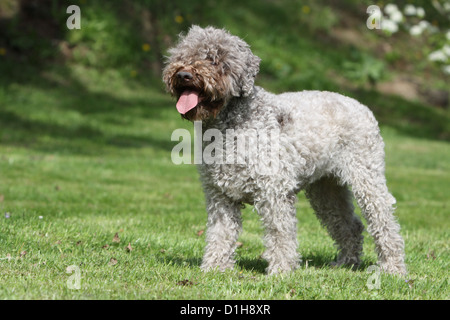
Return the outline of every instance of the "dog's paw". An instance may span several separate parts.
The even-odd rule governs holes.
[[[230,270],[234,268],[234,260],[233,262],[223,263],[224,264],[212,263],[205,263],[204,261],[200,267],[200,268],[203,272],[216,271],[225,272],[226,270]]]
[[[266,274],[269,275],[276,275],[291,272],[298,268],[299,264],[300,263],[294,262],[296,263],[282,263],[270,264],[269,262],[269,266],[266,269]]]
[[[404,263],[399,263],[395,264],[391,263],[381,263],[380,266],[382,271],[386,273],[395,275],[404,276],[407,274],[407,271],[406,267]]]
[[[343,257],[338,257],[338,259],[337,260],[330,263],[330,266],[333,267],[337,268],[340,267],[350,267],[354,270],[355,270],[359,267],[361,262],[360,261],[359,257],[351,256],[345,256]]]

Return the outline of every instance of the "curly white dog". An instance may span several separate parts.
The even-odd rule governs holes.
[[[257,136],[270,136],[269,131],[277,131],[278,156],[274,158],[245,156],[242,163],[216,162],[198,165],[206,198],[208,217],[205,255],[201,267],[205,270],[216,268],[222,270],[233,267],[237,239],[242,227],[240,210],[244,202],[254,205],[264,224],[266,250],[263,256],[268,262],[267,274],[294,270],[301,260],[297,250],[296,194],[303,189],[317,216],[333,238],[339,249],[336,264],[359,266],[363,242],[363,224],[355,214],[352,199],[353,194],[367,222],[369,234],[374,238],[380,267],[388,273],[405,274],[404,243],[399,233],[400,227],[393,215],[395,200],[388,190],[385,179],[384,146],[376,120],[368,108],[353,99],[332,92],[306,91],[275,95],[253,84],[259,69],[260,59],[252,53],[247,43],[224,30],[211,27],[203,28],[193,25],[186,36],[181,35],[178,44],[171,50],[162,76],[169,92],[177,98],[176,108],[184,118],[193,121],[202,120],[203,131],[214,128],[225,136],[233,134],[232,138],[215,144],[214,153],[227,159],[226,151],[240,152],[235,140],[248,138],[251,146],[256,131]],[[277,164],[276,175],[261,171],[258,162]]]

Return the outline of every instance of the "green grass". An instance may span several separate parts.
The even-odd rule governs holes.
[[[114,71],[97,71],[76,65],[65,68],[51,70],[28,81],[13,81],[0,88],[0,299],[449,299],[448,277],[449,261],[449,247],[448,188],[450,180],[450,147],[448,142],[421,138],[396,126],[382,126],[387,152],[387,176],[390,189],[397,198],[397,212],[406,244],[406,257],[409,273],[406,279],[382,274],[380,290],[369,290],[366,284],[371,274],[366,269],[377,262],[371,237],[366,234],[363,267],[355,271],[344,268],[334,269],[327,264],[337,256],[331,239],[320,225],[302,194],[298,206],[298,236],[303,262],[301,268],[291,274],[274,277],[263,275],[266,264],[260,257],[264,249],[261,240],[263,231],[257,214],[249,206],[243,212],[244,230],[239,240],[243,244],[237,251],[237,264],[234,270],[223,273],[202,273],[199,269],[204,246],[206,215],[203,196],[195,166],[177,166],[171,163],[170,150],[177,143],[169,141],[172,130],[181,127],[191,129],[191,124],[180,119],[174,107],[174,101],[160,90],[160,82],[142,84]],[[71,274],[65,271],[72,265],[78,266],[81,273],[81,290],[68,289],[67,282]],[[120,239],[120,243],[112,242],[116,232]]]
[[[183,1],[147,1],[100,4],[90,1],[74,1],[82,7],[82,30],[69,32],[65,27],[65,4],[52,1],[52,11],[43,6],[28,6],[29,13],[11,18],[0,31],[0,46],[5,54],[0,56],[0,299],[386,299],[449,299],[449,252],[450,118],[449,111],[375,92],[366,84],[375,71],[378,81],[397,77],[395,64],[377,50],[388,43],[394,49],[390,55],[406,66],[402,72],[426,77],[426,85],[432,88],[447,88],[448,81],[436,73],[437,67],[424,64],[428,48],[406,37],[389,38],[367,30],[363,22],[368,4],[349,0],[333,4],[322,1]],[[386,145],[388,186],[397,199],[397,214],[405,241],[409,274],[404,278],[381,274],[380,290],[370,290],[366,283],[373,274],[367,269],[376,262],[373,240],[365,233],[363,266],[356,271],[328,266],[337,257],[332,241],[315,217],[303,194],[299,194],[298,211],[299,252],[304,256],[301,268],[290,274],[269,278],[263,273],[267,263],[260,257],[264,250],[261,238],[264,233],[258,216],[249,205],[243,211],[243,227],[235,270],[222,273],[201,273],[199,267],[204,249],[206,216],[203,194],[195,165],[176,166],[171,161],[171,132],[180,127],[192,130],[192,124],[179,118],[173,99],[163,92],[159,72],[163,55],[178,33],[192,24],[223,26],[250,43],[255,54],[263,58],[257,83],[274,92],[309,89],[338,91],[354,97],[371,107],[380,123]],[[331,35],[331,30],[343,27],[359,32],[360,46],[342,43]],[[81,272],[80,290],[69,289],[68,282],[73,275],[66,270],[75,264]],[[113,241],[117,233],[121,242]],[[421,47],[420,53],[410,47]],[[348,17],[358,17],[353,23]],[[151,49],[143,50],[143,43]]]

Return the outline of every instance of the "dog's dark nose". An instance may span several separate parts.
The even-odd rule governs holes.
[[[181,80],[188,81],[192,79],[193,77],[193,75],[191,73],[183,71],[181,71],[176,74],[177,78]]]

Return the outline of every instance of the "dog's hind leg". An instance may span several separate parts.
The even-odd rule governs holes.
[[[348,187],[339,183],[338,180],[332,177],[324,177],[308,186],[305,191],[307,197],[315,213],[322,225],[326,228],[338,247],[339,253],[335,265],[345,265],[357,267],[360,263],[360,259],[363,247],[363,239],[362,232],[364,227],[359,217],[354,214],[354,207],[352,201],[352,195]]]
[[[378,262],[380,266],[385,272],[397,274],[406,274],[406,267],[404,261],[404,242],[400,234],[400,227],[394,216],[394,210],[395,198],[389,193],[386,182],[383,170],[380,170],[367,168],[367,165],[359,165],[356,161],[352,165],[352,171],[354,173],[350,175],[352,182],[352,190],[357,201],[367,222],[367,231],[374,239],[375,245],[375,249],[378,255]]]

